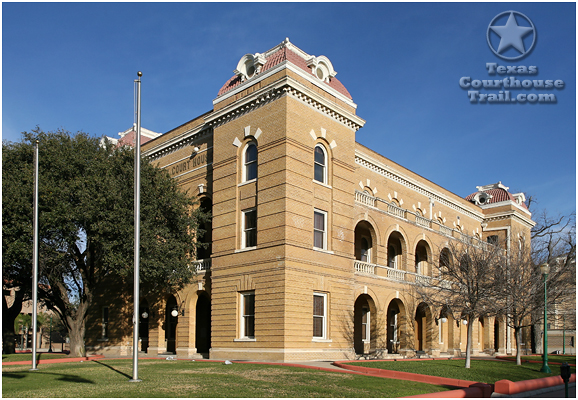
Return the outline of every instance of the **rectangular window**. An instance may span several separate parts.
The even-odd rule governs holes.
[[[362,335],[362,340],[366,342],[370,340],[370,312],[368,308],[364,307],[362,309],[362,319],[361,323],[362,327],[361,331]]]
[[[255,292],[246,292],[241,294],[241,338],[254,338],[255,332]]]
[[[103,307],[102,310],[102,323],[101,321],[102,334],[101,332],[102,339],[107,339],[108,337],[108,333],[109,313],[109,307]]]
[[[321,249],[327,249],[327,220],[326,216],[327,216],[326,212],[318,210],[314,210],[314,247]]]
[[[327,335],[327,321],[326,314],[327,316],[326,299],[327,298],[326,294],[314,293],[313,300],[313,337],[316,338],[325,339]]]
[[[257,242],[257,226],[256,228],[257,220],[257,213],[256,209],[251,209],[249,210],[243,211],[243,222],[242,220],[243,227],[242,248],[256,247]]]
[[[492,235],[487,237],[487,243],[494,244],[492,245],[497,245],[499,241],[498,235]]]

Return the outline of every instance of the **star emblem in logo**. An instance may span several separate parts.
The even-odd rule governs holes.
[[[525,15],[516,11],[506,11],[497,15],[490,23],[487,30],[487,39],[490,49],[499,57],[508,60],[515,60],[523,57],[531,51],[536,41],[536,29],[531,20]],[[509,14],[506,24],[502,26],[493,25],[495,21],[508,14]],[[496,50],[491,39],[491,33],[496,34],[499,38],[499,44]],[[524,39],[531,34],[532,41],[526,50]],[[524,26],[518,25],[517,15],[519,19],[525,19],[530,26]],[[515,50],[506,53],[510,55],[504,55],[511,47]],[[520,54],[512,56],[512,53]]]

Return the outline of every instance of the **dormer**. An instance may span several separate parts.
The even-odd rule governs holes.
[[[525,204],[526,199],[524,193],[519,193],[515,194],[512,194],[513,197],[517,204],[520,205]]]
[[[335,77],[337,73],[333,68],[332,64],[328,58],[324,56],[320,56],[316,57],[313,57],[307,60],[307,65],[311,70],[314,76],[315,76],[322,81],[329,83],[331,78]]]
[[[242,82],[253,77],[255,74],[259,74],[263,66],[266,62],[265,56],[259,53],[253,54],[247,54],[242,57],[238,63],[237,67],[234,71],[234,74],[240,78]]]
[[[490,194],[482,191],[478,191],[474,196],[472,200],[473,200],[476,205],[481,206],[489,203],[493,196]]]

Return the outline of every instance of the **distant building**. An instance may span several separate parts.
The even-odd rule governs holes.
[[[555,351],[567,354],[576,354],[576,289],[575,282],[576,278],[575,271],[575,260],[571,261],[573,268],[567,268],[569,282],[574,282],[574,285],[570,287],[568,295],[562,299],[554,302],[549,302],[548,309],[548,351],[551,352]],[[552,263],[551,267],[555,270],[564,266],[568,267],[566,257],[559,257]]]
[[[457,356],[466,350],[466,328],[456,314],[413,299],[415,284],[433,279],[441,254],[452,240],[504,242],[510,247],[530,238],[530,229],[534,224],[521,194],[512,194],[500,183],[480,187],[465,199],[356,142],[356,132],[365,125],[348,90],[337,78],[333,63],[326,57],[307,54],[287,40],[264,53],[246,54],[238,63],[231,78],[224,83],[213,102],[213,109],[143,144],[143,155],[165,170],[214,217],[204,240],[212,246],[198,255],[196,282],[180,291],[157,298],[142,293],[140,309],[141,349],[149,354],[174,354],[184,358],[206,357],[221,359],[286,361],[299,360],[340,360],[376,354],[386,357],[410,356],[422,351],[433,356]],[[132,306],[109,296],[99,296],[88,318],[86,341],[89,351],[129,355],[132,344]],[[514,336],[503,319],[487,317],[474,321],[473,355],[515,353]]]
[[[55,330],[53,332],[50,328],[50,325],[40,326],[37,334],[37,348],[47,350],[52,344],[54,351],[59,351],[63,348],[62,345],[63,339],[61,334]],[[15,331],[16,339],[16,350],[22,349],[26,350],[32,348],[32,339],[33,329],[31,321],[29,324],[16,327]],[[4,287],[3,292],[8,309],[13,306],[15,299],[15,292],[20,289],[12,287],[8,288]],[[28,315],[32,317],[33,311],[33,301],[31,299],[23,301],[20,314]],[[53,311],[48,309],[44,304],[39,303],[37,309],[38,314],[45,314],[49,317],[56,315]],[[52,340],[49,339],[52,332]],[[54,347],[58,342],[58,348]]]
[[[121,137],[118,139],[106,136],[101,139],[101,144],[105,139],[116,145],[117,147],[125,145],[129,146],[134,147],[135,143],[136,135],[136,123],[134,126],[123,132],[119,132],[118,135]],[[151,140],[161,136],[161,134],[149,130],[141,127],[141,145],[145,144]]]

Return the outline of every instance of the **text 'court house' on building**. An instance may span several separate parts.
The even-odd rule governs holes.
[[[522,194],[512,194],[500,183],[480,187],[467,198],[462,198],[356,142],[356,133],[366,122],[356,115],[356,104],[336,75],[333,64],[327,57],[309,55],[287,40],[265,52],[245,55],[213,101],[213,109],[142,145],[143,154],[154,164],[166,169],[191,196],[197,196],[200,205],[213,214],[203,241],[210,245],[198,251],[195,282],[180,291],[152,299],[141,293],[140,323],[141,350],[153,355],[173,353],[179,357],[270,361],[354,359],[356,355],[409,356],[421,351],[433,356],[462,354],[466,347],[466,332],[457,315],[415,299],[415,286],[434,278],[440,256],[451,240],[465,239],[483,242],[498,240],[514,243],[529,238],[533,223]],[[87,332],[87,349],[103,353],[129,354],[133,343],[128,304],[120,306],[102,301],[93,311],[95,328]],[[485,317],[474,320],[473,353],[502,354],[514,352],[514,336],[502,318]]]

